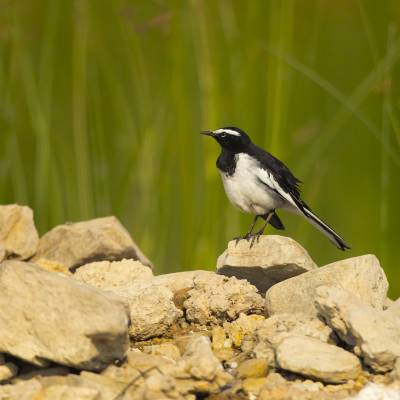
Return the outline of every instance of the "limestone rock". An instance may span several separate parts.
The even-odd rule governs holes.
[[[258,395],[264,385],[266,384],[267,380],[265,377],[259,377],[255,378],[248,378],[244,379],[242,387],[243,387],[244,392],[253,398]]]
[[[293,336],[283,340],[278,346],[276,351],[277,363],[283,369],[309,377],[326,382],[335,383],[345,382],[348,380],[357,378],[361,371],[361,366],[357,357],[341,348],[325,343],[313,338],[305,336]]]
[[[89,262],[107,260],[119,260],[126,258],[137,260],[151,267],[151,263],[144,255],[132,239],[127,231],[115,217],[105,217],[82,222],[72,223],[57,226],[40,238],[38,249],[34,261],[43,258],[61,263],[70,269],[75,269]]]
[[[276,367],[275,351],[280,342],[285,338],[297,335],[311,337],[326,343],[331,342],[332,329],[317,318],[303,313],[287,314],[284,313],[275,315],[265,320],[257,326],[255,334],[257,344],[253,350],[257,358],[266,359],[271,367]]]
[[[69,276],[72,275],[72,274],[68,268],[64,265],[56,261],[53,261],[42,258],[35,260],[34,264],[39,267],[47,271],[61,274]]]
[[[332,329],[325,324],[318,318],[302,313],[297,313],[293,314],[278,314],[266,319],[257,326],[256,335],[259,341],[267,341],[272,345],[276,345],[286,337],[297,335],[311,337],[327,343],[331,341]]]
[[[214,392],[219,392],[220,388],[224,386],[232,380],[232,376],[224,371],[222,365],[213,353],[211,349],[211,343],[208,337],[202,336],[196,336],[188,342],[185,352],[175,368],[175,375],[177,379],[177,387],[180,392],[185,394],[199,392],[203,392],[207,393]]]
[[[129,334],[132,339],[137,340],[142,340],[162,335],[183,315],[182,311],[175,307],[173,300],[173,294],[168,288],[161,286],[150,286],[140,291],[133,291],[131,286],[125,286],[111,292],[125,303],[129,309],[131,323],[129,329]]]
[[[260,293],[264,293],[272,286],[279,282],[311,270],[317,268],[317,266],[303,247],[291,238],[277,235],[266,235],[260,237],[260,240],[254,242],[254,246],[250,248],[249,242],[245,240],[241,240],[236,245],[236,240],[230,241],[227,248],[217,261],[217,269],[218,273],[228,276],[234,276],[240,279],[246,279],[252,284],[257,287]]]
[[[15,364],[11,363],[6,363],[2,365],[0,365],[0,383],[6,381],[10,380],[12,378],[17,374],[18,370],[17,366]]]
[[[190,322],[194,322],[202,324],[213,323],[218,323],[218,321],[229,321],[234,320],[242,313],[248,314],[253,313],[262,313],[264,304],[262,297],[258,293],[256,288],[245,280],[239,280],[234,277],[230,278],[218,275],[214,275],[212,280],[209,276],[197,276],[194,280],[194,287],[188,293],[188,298],[183,305],[186,312],[186,319]]]
[[[268,362],[264,359],[249,359],[241,363],[237,369],[237,377],[241,379],[248,378],[260,378],[266,376],[268,372]]]
[[[101,375],[119,382],[128,383],[137,378],[145,371],[149,371],[158,369],[164,373],[170,372],[172,368],[174,368],[176,363],[170,359],[162,356],[143,353],[138,350],[135,349],[128,351],[126,359],[121,366],[113,365],[108,366],[105,370],[102,371]]]
[[[400,400],[400,392],[399,388],[395,388],[389,387],[379,384],[372,383],[368,383],[358,394],[353,397],[346,399],[349,400]]]
[[[354,346],[354,352],[358,355],[363,358],[364,362],[376,371],[381,372],[388,371],[392,369],[397,358],[400,357],[400,312],[398,318],[394,318],[391,311],[380,311],[364,303],[356,296],[349,292],[341,288],[322,286],[317,289],[315,299],[317,307],[321,314],[327,322],[335,331],[341,339],[351,346]]]
[[[393,376],[396,380],[400,381],[400,357],[396,360],[393,371]]]
[[[2,243],[0,241],[0,264],[6,257],[6,251]]]
[[[35,399],[35,395],[43,388],[39,380],[35,379],[32,379],[27,381],[22,381],[16,384],[0,385],[0,400],[31,400]],[[41,399],[47,399],[42,397],[37,400]]]
[[[268,290],[266,294],[266,309],[268,314],[272,315],[280,313],[292,313],[301,312],[313,315],[317,315],[317,311],[314,304],[315,292],[317,287],[322,285],[337,286],[349,290],[369,305],[378,309],[382,309],[388,288],[388,283],[384,272],[379,263],[378,259],[372,255],[366,255],[339,261],[286,280],[275,285]]]
[[[254,334],[257,328],[262,324],[265,319],[263,316],[254,314],[250,315],[246,315],[241,313],[238,319],[230,323],[226,322],[224,324],[224,329],[227,335],[230,339],[234,347],[239,348],[244,352],[251,351],[254,346],[255,335]]]
[[[147,266],[136,260],[128,259],[124,259],[120,261],[102,261],[86,264],[80,267],[75,273],[74,278],[84,283],[103,289],[111,289],[125,285],[137,280],[153,278],[152,270]]]
[[[180,359],[181,355],[179,348],[177,346],[170,342],[167,342],[157,345],[144,346],[143,352],[154,355],[163,356],[172,360],[177,361]]]
[[[191,376],[197,379],[210,381],[214,380],[217,375],[223,371],[223,367],[219,361],[214,355],[211,348],[211,343],[208,337],[203,336],[199,336],[194,338],[189,342],[185,352],[184,353],[182,358],[185,363],[185,369],[189,372]]]
[[[96,389],[76,386],[63,385],[54,385],[44,388],[34,395],[34,399],[57,400],[97,400],[102,399],[100,391]]]
[[[136,261],[124,260],[119,262],[103,262],[87,264],[78,269],[74,274],[74,278],[90,285],[101,288],[111,294],[124,303],[129,310],[131,324],[128,332],[133,340],[142,340],[162,335],[183,315],[182,311],[175,306],[174,299],[174,294],[169,288],[169,281],[174,288],[173,279],[157,277],[153,277],[151,269]]]
[[[4,205],[0,206],[0,247],[4,249],[7,257],[23,260],[30,258],[35,254],[38,244],[38,234],[34,223],[32,210],[29,207],[14,204],[10,205]],[[0,250],[0,261],[2,251]]]
[[[96,289],[82,285],[69,278],[45,271],[31,264],[17,261],[7,261],[2,263],[0,270],[0,332],[0,351],[8,353],[40,366],[45,366],[48,360],[77,368],[100,369],[116,359],[124,357],[128,347],[128,318],[122,304],[111,299],[104,293]]]

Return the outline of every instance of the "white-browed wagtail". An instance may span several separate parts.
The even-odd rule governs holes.
[[[248,233],[239,239],[252,239],[251,246],[255,239],[262,235],[268,223],[277,229],[285,229],[276,213],[276,209],[285,209],[302,216],[328,237],[331,242],[343,251],[350,248],[337,233],[312,212],[300,196],[299,181],[282,162],[263,149],[255,145],[244,131],[235,127],[226,127],[212,131],[204,131],[200,133],[212,137],[221,145],[221,152],[216,163],[221,175],[225,191],[230,201],[243,212],[254,214],[255,218]],[[256,222],[259,216],[266,221],[260,230],[253,233]]]

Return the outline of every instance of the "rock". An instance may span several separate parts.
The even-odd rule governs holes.
[[[397,358],[394,365],[393,374],[394,379],[399,380],[400,382],[400,357],[398,358]]]
[[[202,270],[195,270],[191,271],[185,271],[166,274],[155,276],[152,281],[152,285],[168,287],[174,294],[185,290],[194,288],[197,279],[208,279],[213,280],[217,276],[214,272]]]
[[[169,372],[175,367],[176,363],[172,360],[162,356],[143,353],[135,349],[128,352],[126,359],[121,366],[111,365],[102,371],[101,375],[118,382],[128,383],[141,376],[146,371],[159,370],[165,373]]]
[[[5,252],[6,257],[24,260],[33,256],[37,250],[38,242],[38,234],[34,223],[32,210],[29,207],[14,204],[10,205],[4,205],[0,206],[0,244]],[[2,252],[0,249],[0,256]]]
[[[389,318],[398,319],[400,319],[400,299],[395,300],[397,301],[392,301],[392,303],[384,310],[384,314]]]
[[[249,359],[241,363],[237,369],[237,376],[239,379],[252,378],[258,378],[265,377],[268,372],[268,362],[264,359]]]
[[[247,378],[244,380],[242,385],[243,387],[244,392],[251,396],[258,395],[264,385],[266,384],[267,380],[265,377],[259,377],[255,378]]]
[[[152,267],[151,263],[144,255],[132,239],[127,231],[115,217],[105,217],[82,222],[72,223],[57,226],[48,232],[40,239],[37,253],[33,260],[35,261],[41,258],[61,263],[72,270],[90,262],[108,260],[121,260],[124,258],[139,260],[141,263]]]
[[[2,244],[0,242],[0,264],[6,257],[6,251]]]
[[[354,355],[340,348],[333,345],[321,342],[315,338],[304,336],[292,336],[281,341],[276,350],[276,356],[278,365],[283,369],[308,377],[326,382],[335,383],[345,382],[351,379],[357,378],[361,371],[361,366],[358,358]]]
[[[383,307],[384,311],[385,310],[392,306],[395,302],[391,299],[388,297],[387,297],[384,302]]]
[[[202,336],[197,336],[188,342],[186,349],[181,359],[178,363],[175,369],[175,375],[177,378],[177,387],[180,392],[185,394],[188,393],[203,392],[208,393],[213,392],[217,392],[224,386],[234,378],[224,371],[222,366],[211,350],[211,343],[208,337]]]
[[[160,286],[150,286],[140,291],[132,291],[132,286],[119,287],[118,290],[112,292],[117,296],[128,306],[131,323],[129,329],[129,335],[134,340],[142,340],[162,335],[183,315],[182,311],[175,307],[173,300],[173,294],[168,288]]]
[[[388,288],[388,283],[383,270],[380,266],[378,259],[372,255],[367,255],[339,261],[286,280],[275,285],[268,290],[266,294],[266,310],[269,315],[281,313],[292,313],[301,312],[313,315],[318,315],[314,302],[316,288],[321,285],[338,286],[348,290],[352,292],[369,305],[378,309],[382,309]]]
[[[217,270],[219,274],[229,276],[234,276],[240,279],[246,279],[258,289],[263,294],[272,286],[279,282],[311,270],[317,268],[317,266],[303,247],[291,238],[277,235],[266,235],[260,237],[260,241],[255,241],[254,246],[250,248],[248,240],[241,240],[236,245],[236,240],[230,241],[227,248],[217,261]]]
[[[400,392],[399,388],[395,388],[387,387],[383,385],[371,383],[368,383],[358,394],[353,397],[347,399],[350,400],[400,400]]]
[[[223,321],[231,321],[237,319],[241,312],[246,314],[263,312],[263,299],[258,293],[256,288],[250,284],[245,280],[239,280],[234,277],[230,278],[218,275],[215,275],[211,280],[209,276],[197,276],[194,280],[194,287],[188,293],[188,298],[183,304],[187,321],[201,324],[216,323]]]
[[[0,383],[10,380],[12,378],[17,374],[18,370],[17,366],[15,364],[11,363],[4,363],[6,364],[0,365]]]
[[[317,318],[303,313],[296,313],[294,314],[278,314],[266,319],[259,324],[256,331],[256,334],[258,341],[267,341],[272,345],[278,345],[284,338],[295,335],[312,337],[326,343],[331,342],[332,329]]]
[[[185,369],[189,372],[191,376],[197,379],[210,381],[214,380],[219,373],[223,372],[223,368],[220,362],[214,355],[211,349],[211,343],[208,337],[202,336],[198,336],[189,342],[185,352],[182,358],[186,364]]]
[[[83,387],[77,387],[65,385],[55,385],[44,388],[34,395],[34,399],[63,400],[77,400],[75,399],[84,400],[99,400],[101,395],[100,391],[95,389]]]
[[[117,262],[99,262],[88,264],[79,268],[74,274],[74,278],[85,283],[105,290],[123,302],[129,310],[131,324],[128,332],[133,340],[142,340],[162,335],[183,315],[182,311],[175,306],[174,299],[174,294],[169,288],[169,281],[173,287],[171,278],[153,277],[151,269],[137,261],[129,260],[125,260]]]
[[[82,285],[70,278],[45,271],[32,264],[16,261],[5,261],[0,268],[0,332],[0,351],[8,353],[39,366],[45,366],[48,360],[72,367],[97,370],[103,368],[111,362],[124,357],[128,347],[128,318],[122,304],[111,299],[105,294],[97,289]]]
[[[298,335],[311,337],[317,339],[322,342],[331,342],[332,329],[317,318],[303,313],[296,313],[294,314],[277,314],[265,320],[259,324],[255,332],[255,338],[256,344],[253,350],[257,358],[266,360],[271,367],[276,367],[275,351],[280,342],[285,338]]]
[[[238,319],[230,323],[224,322],[224,329],[228,336],[231,340],[233,345],[237,348],[241,348],[242,351],[245,352],[252,350],[255,344],[254,341],[254,334],[257,328],[262,324],[265,319],[263,316],[254,314],[252,315],[247,315],[243,314],[240,314]]]
[[[322,286],[317,289],[315,302],[319,311],[326,321],[344,342],[353,347],[356,354],[363,358],[364,362],[376,371],[381,372],[385,372],[392,369],[397,358],[400,357],[400,313],[398,318],[393,317],[393,311],[380,311],[363,302],[356,296],[350,292],[340,288]]]
[[[32,380],[24,381],[14,384],[0,385],[0,399],[3,400],[50,400],[49,398],[37,397],[34,395],[42,389],[42,386],[39,380],[33,379]]]
[[[128,284],[137,280],[153,278],[152,270],[147,266],[136,260],[128,259],[124,259],[120,261],[102,261],[86,264],[80,267],[74,274],[74,278],[84,283],[103,289],[114,289]]]
[[[227,343],[227,340],[224,328],[220,326],[214,326],[212,330],[212,349],[214,350],[218,350],[223,348],[230,347],[232,346],[232,342]]]
[[[49,260],[42,258],[40,258],[34,262],[35,265],[45,270],[50,272],[54,272],[69,276],[72,275],[72,274],[68,268],[64,265],[58,262]]]
[[[146,353],[156,355],[163,356],[172,360],[177,361],[180,359],[181,355],[179,348],[172,343],[170,342],[166,342],[158,345],[145,346],[143,350]]]

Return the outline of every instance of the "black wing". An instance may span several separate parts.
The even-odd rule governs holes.
[[[251,148],[251,155],[256,158],[260,165],[263,169],[271,171],[276,181],[279,185],[286,193],[290,194],[293,199],[299,201],[303,203],[300,198],[300,191],[299,184],[302,182],[297,178],[295,177],[285,164],[276,158],[272,155],[261,148],[253,144]]]

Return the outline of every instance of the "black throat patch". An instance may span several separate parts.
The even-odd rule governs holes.
[[[218,169],[223,173],[229,175],[227,176],[231,176],[234,174],[236,167],[237,162],[236,155],[235,153],[225,150],[227,149],[222,149],[222,151],[217,160],[216,164]]]

